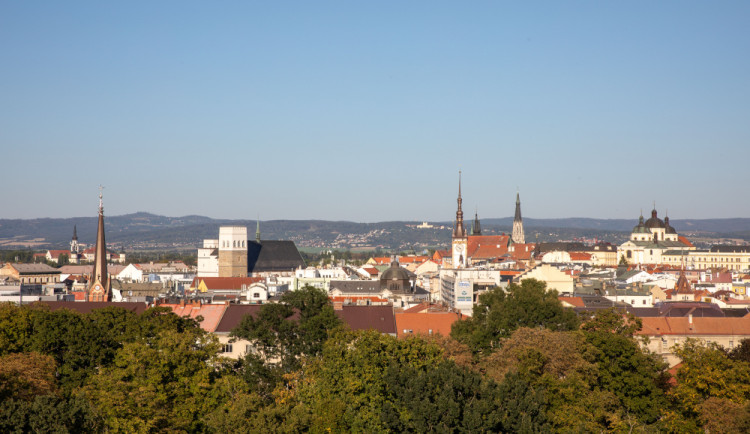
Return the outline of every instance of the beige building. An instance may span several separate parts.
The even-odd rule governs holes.
[[[0,277],[9,277],[17,281],[22,284],[38,284],[59,283],[61,271],[46,264],[28,264],[6,263],[0,270]]]
[[[750,270],[750,246],[715,246],[708,250],[697,250],[687,251],[673,250],[667,251],[662,254],[663,263],[669,265],[677,267],[684,265],[686,267],[692,269],[726,269],[732,271],[739,271]]]
[[[517,276],[515,280],[519,282],[528,279],[535,279],[546,283],[548,289],[553,289],[560,293],[572,293],[574,290],[574,281],[573,277],[553,266],[548,264],[541,264]]]
[[[732,317],[699,317],[690,315],[685,317],[645,317],[641,318],[643,326],[637,335],[648,337],[648,342],[643,345],[653,353],[661,355],[670,367],[680,363],[680,359],[675,355],[674,350],[675,345],[684,344],[687,339],[695,339],[704,343],[715,343],[728,350],[732,349],[739,344],[741,340],[750,338],[750,314],[740,318]]]

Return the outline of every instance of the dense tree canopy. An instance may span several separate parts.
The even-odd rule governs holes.
[[[497,287],[479,296],[479,302],[474,306],[472,318],[454,324],[451,334],[454,338],[470,346],[474,351],[486,353],[499,346],[502,338],[507,338],[515,330],[521,327],[543,327],[554,331],[575,330],[579,324],[577,316],[573,311],[563,308],[557,297],[557,291],[547,289],[545,283],[534,279],[526,279],[520,285],[513,283],[505,289]]]

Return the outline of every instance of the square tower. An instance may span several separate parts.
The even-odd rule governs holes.
[[[221,226],[219,234],[219,243],[218,248],[219,252],[218,259],[219,277],[246,277],[248,273],[248,252],[247,229],[245,226]]]

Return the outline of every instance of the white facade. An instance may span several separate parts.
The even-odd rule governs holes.
[[[219,240],[215,239],[208,239],[203,241],[203,247],[198,249],[197,258],[197,277],[218,277],[219,273],[218,258],[218,254]]]
[[[466,315],[472,315],[473,306],[478,300],[478,294],[496,286],[501,286],[501,276],[499,270],[491,270],[483,269],[469,268],[467,269],[444,269],[440,271],[440,287],[441,301],[445,302],[449,307]]]

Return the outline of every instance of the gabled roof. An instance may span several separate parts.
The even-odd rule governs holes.
[[[244,317],[248,315],[256,316],[261,309],[261,305],[228,304],[222,317],[218,323],[214,331],[217,333],[228,333],[238,326]]]
[[[11,264],[9,263],[5,265],[12,267],[20,274],[60,274],[61,270],[50,266],[46,264],[31,264],[17,263]]]
[[[454,312],[426,312],[414,313],[404,312],[395,314],[396,328],[398,337],[404,337],[413,334],[427,335],[434,334],[440,334],[444,336],[449,336],[454,322],[462,319],[462,314]]]
[[[686,317],[647,317],[641,318],[643,326],[641,331],[636,333],[640,335],[676,335],[689,336],[712,335],[750,336],[750,316],[746,316],[738,318],[734,317],[696,317],[694,314],[692,318]]]
[[[591,255],[590,253],[580,252],[569,252],[570,257],[572,262],[573,261],[587,261],[591,260]]]
[[[285,240],[264,240],[259,243],[255,241],[248,241],[248,273],[261,272],[288,271],[292,271],[300,267],[304,268],[305,264],[294,242]]]
[[[335,310],[336,315],[353,330],[365,330],[372,329],[385,334],[396,334],[396,328],[393,307],[389,305],[376,305],[366,306],[344,305],[341,310]]]
[[[214,332],[216,329],[225,312],[229,306],[225,304],[196,304],[188,303],[184,305],[164,304],[159,306],[169,307],[177,315],[181,317],[189,317],[194,319],[199,316],[204,319],[199,323],[201,328],[208,332]]]
[[[474,259],[492,259],[503,256],[508,253],[508,249],[510,242],[510,236],[506,235],[488,235],[484,236],[468,236],[467,257]]]

